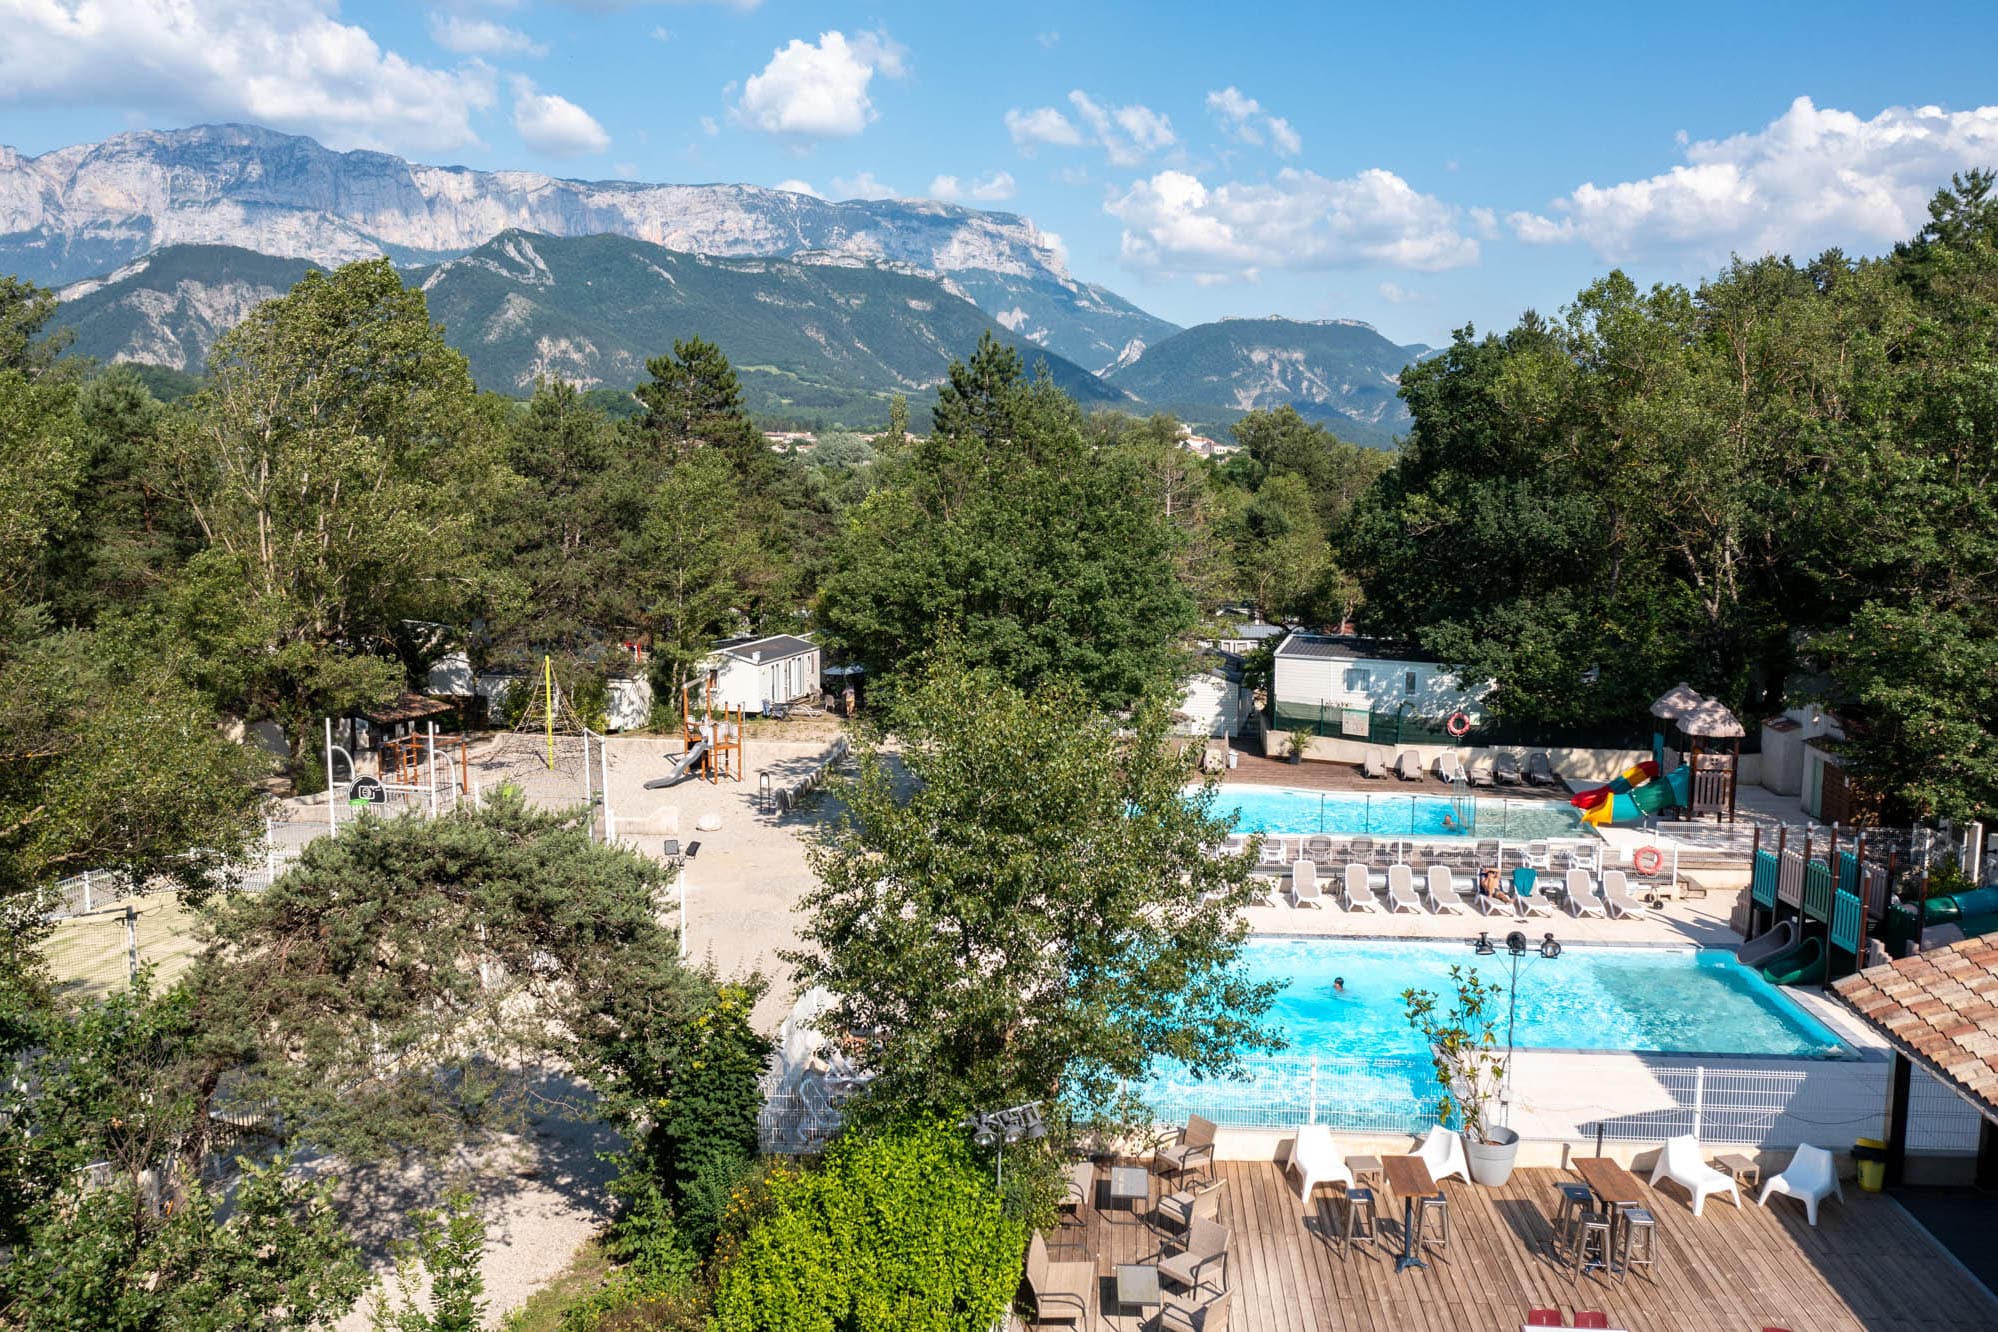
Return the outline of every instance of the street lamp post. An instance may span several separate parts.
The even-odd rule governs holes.
[[[1560,957],[1562,947],[1551,932],[1545,932],[1538,946],[1531,949],[1524,931],[1515,930],[1508,933],[1500,946],[1495,946],[1488,932],[1483,931],[1470,943],[1476,955],[1482,957],[1493,956],[1501,945],[1511,961],[1508,991],[1507,1055],[1505,1069],[1505,1085],[1501,1102],[1508,1128],[1510,1118],[1513,1057],[1516,1025],[1517,985],[1521,963],[1531,950],[1546,961]]]
[[[999,1110],[974,1112],[961,1121],[961,1127],[970,1133],[975,1146],[996,1148],[995,1191],[1003,1185],[1003,1147],[1024,1140],[1038,1140],[1045,1137],[1046,1129],[1041,1116],[1039,1101]]]

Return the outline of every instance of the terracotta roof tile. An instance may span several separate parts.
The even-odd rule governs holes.
[[[1864,1021],[1981,1104],[1987,1115],[1998,1119],[1998,931],[1856,973],[1835,981],[1833,994]]]

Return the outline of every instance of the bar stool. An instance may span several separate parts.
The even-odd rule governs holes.
[[[1635,1265],[1640,1264],[1650,1267],[1654,1265],[1656,1225],[1654,1216],[1645,1208],[1632,1206],[1621,1209],[1620,1232],[1617,1238],[1618,1263],[1626,1273]]]
[[[1441,1192],[1433,1196],[1419,1199],[1416,1217],[1416,1249],[1422,1247],[1425,1242],[1424,1233],[1428,1213],[1434,1208],[1438,1219],[1438,1238],[1433,1242],[1436,1247],[1447,1247],[1449,1240],[1449,1215],[1447,1199]]]
[[[1345,1192],[1345,1215],[1342,1240],[1349,1255],[1356,1240],[1361,1237],[1359,1219],[1363,1208],[1365,1215],[1365,1228],[1364,1237],[1370,1242],[1376,1240],[1378,1219],[1374,1193],[1370,1188],[1350,1187]]]
[[[1575,1220],[1582,1214],[1593,1209],[1593,1195],[1588,1185],[1575,1183],[1563,1183],[1557,1186],[1560,1195],[1555,1225],[1557,1243],[1573,1244]]]
[[[1611,1219],[1608,1214],[1591,1210],[1580,1214],[1574,1223],[1576,1228],[1575,1261],[1577,1273],[1585,1271],[1591,1266],[1608,1268],[1611,1257]],[[1597,1255],[1594,1263],[1589,1262],[1592,1247]]]

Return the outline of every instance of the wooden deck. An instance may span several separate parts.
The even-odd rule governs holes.
[[[1227,1181],[1219,1219],[1234,1232],[1227,1279],[1232,1292],[1229,1332],[1460,1332],[1467,1329],[1518,1329],[1532,1307],[1558,1307],[1571,1323],[1577,1309],[1603,1310],[1614,1327],[1636,1332],[1758,1332],[1766,1326],[1809,1332],[1873,1329],[1987,1329],[1998,1327],[1998,1299],[1953,1263],[1896,1203],[1847,1185],[1845,1204],[1827,1200],[1813,1231],[1795,1201],[1773,1197],[1768,1210],[1711,1198],[1698,1219],[1677,1187],[1643,1188],[1658,1225],[1658,1260],[1651,1274],[1577,1277],[1551,1250],[1555,1184],[1576,1178],[1558,1169],[1521,1169],[1505,1189],[1491,1190],[1449,1180],[1450,1246],[1428,1251],[1428,1268],[1396,1275],[1389,1245],[1399,1245],[1399,1201],[1381,1196],[1383,1240],[1351,1254],[1324,1238],[1343,1213],[1336,1186],[1324,1188],[1309,1218],[1273,1163],[1221,1163],[1216,1173]],[[1137,1315],[1103,1317],[1112,1264],[1143,1262],[1158,1252],[1156,1236],[1137,1216],[1091,1208],[1056,1241],[1055,1258],[1077,1260],[1079,1242],[1104,1276],[1088,1326],[1121,1330],[1139,1327]],[[1105,1200],[1100,1168],[1097,1201]]]

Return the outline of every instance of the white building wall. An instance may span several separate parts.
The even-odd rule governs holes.
[[[1322,705],[1328,709],[1354,709],[1392,715],[1406,702],[1409,715],[1439,717],[1461,710],[1478,720],[1480,699],[1490,688],[1489,684],[1465,690],[1448,670],[1434,663],[1348,658],[1291,657],[1280,655],[1276,658],[1273,684],[1278,704],[1309,707]]]

